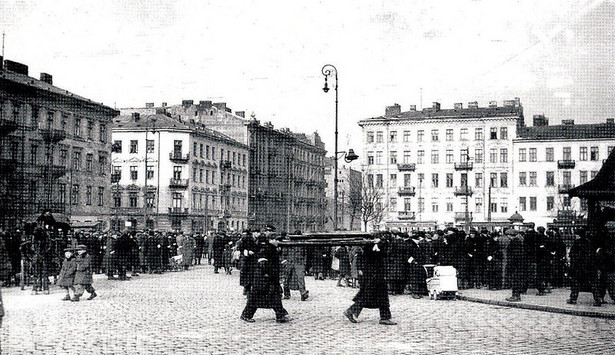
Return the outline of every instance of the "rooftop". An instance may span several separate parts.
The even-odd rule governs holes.
[[[611,138],[615,138],[615,124],[611,123],[597,123],[593,124],[571,124],[536,126],[525,127],[519,131],[519,138],[524,139],[556,140],[565,139],[590,139]]]

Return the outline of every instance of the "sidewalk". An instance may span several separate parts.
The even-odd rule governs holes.
[[[520,302],[509,302],[505,299],[511,296],[511,290],[503,290],[491,291],[484,289],[474,289],[460,290],[458,293],[458,299],[472,302],[476,302],[495,305],[528,309],[548,312],[561,313],[582,316],[612,319],[615,319],[615,304],[608,295],[604,298],[610,303],[597,307],[593,307],[593,298],[591,293],[580,293],[576,305],[571,305],[566,303],[570,292],[569,288],[563,288],[559,289],[555,289],[550,293],[544,296],[536,296],[536,289],[528,289],[527,294],[522,294]]]

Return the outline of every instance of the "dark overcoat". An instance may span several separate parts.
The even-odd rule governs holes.
[[[78,284],[83,285],[92,284],[92,275],[91,260],[91,256],[87,253],[81,255],[77,255],[75,258],[76,266],[76,270],[74,280],[74,284]]]
[[[514,291],[515,290],[522,290],[526,288],[528,277],[528,257],[526,253],[526,249],[524,246],[524,242],[519,238],[513,238],[510,242],[507,248],[507,255],[508,259],[507,266],[507,276]]]
[[[330,271],[332,259],[330,248],[325,246],[317,246],[312,249],[311,262],[312,272],[316,274],[321,273],[327,273]]]
[[[76,270],[76,262],[74,256],[69,259],[65,259],[63,262],[57,281],[57,285],[63,287],[68,287],[74,285],[74,281]]]
[[[104,249],[105,253],[103,259],[103,267],[107,270],[114,270],[117,266],[117,260],[118,260],[116,251],[117,239],[109,235],[106,240]]]
[[[256,265],[256,254],[258,246],[257,247],[256,241],[253,236],[249,235],[245,235],[237,242],[237,250],[241,252],[240,261],[240,285],[245,287],[249,285],[252,279],[253,275]],[[249,254],[246,256],[245,254]]]
[[[248,295],[248,305],[258,308],[273,308],[281,305],[281,291],[279,275],[279,258],[277,248],[267,242],[266,244],[259,244],[256,255],[257,259],[256,267],[252,276],[251,289]]]
[[[340,275],[346,275],[350,276],[351,274],[351,269],[349,252],[345,246],[341,246],[335,251],[334,255],[339,261],[339,271]]]
[[[224,267],[224,250],[228,242],[226,236],[222,235],[215,235],[213,242],[213,249],[214,267]]]
[[[410,245],[400,237],[394,237],[389,244],[386,256],[386,281],[404,281],[408,279],[409,273],[409,265],[407,261],[410,255]],[[410,242],[414,244],[411,240]]]
[[[359,291],[353,299],[356,305],[365,308],[373,308],[388,307],[389,303],[387,285],[385,279],[386,274],[385,265],[385,261],[387,246],[386,241],[381,241],[378,245],[379,251],[374,250],[374,244],[369,244],[363,247],[363,253],[358,254],[358,270],[362,271],[363,275],[359,277]]]

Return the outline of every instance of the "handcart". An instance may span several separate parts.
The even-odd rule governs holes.
[[[457,279],[457,270],[452,266],[437,266],[428,264],[424,266],[428,276],[427,281],[427,288],[431,300],[444,299],[449,299],[456,300],[457,290],[458,292]]]

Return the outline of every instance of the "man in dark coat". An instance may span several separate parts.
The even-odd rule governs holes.
[[[491,290],[499,290],[502,286],[502,264],[503,254],[500,245],[498,232],[493,232],[485,242],[484,251],[484,260],[486,265],[485,270],[485,280],[490,291]]]
[[[132,241],[129,234],[125,231],[118,239],[116,245],[117,261],[118,279],[123,281],[128,280],[126,273],[127,268],[131,265],[132,251]]]
[[[284,267],[284,285],[283,290],[285,299],[289,299],[291,290],[300,290],[301,301],[305,301],[309,296],[309,291],[306,290],[305,283],[305,267],[307,255],[305,247],[295,246],[282,249],[282,264]]]
[[[49,294],[49,281],[48,274],[50,267],[50,262],[52,251],[49,234],[41,228],[37,227],[34,232],[32,244],[33,254],[32,265],[34,276],[34,283],[32,293],[35,294],[39,291],[43,291],[47,294]]]
[[[195,244],[194,257],[195,265],[200,265],[204,250],[205,246],[205,240],[203,235],[199,233],[198,233],[196,234],[195,235]]]
[[[508,264],[507,274],[510,279],[512,288],[512,296],[506,300],[512,302],[517,302],[521,300],[520,296],[527,288],[527,274],[528,270],[526,249],[519,233],[515,229],[510,229],[505,232],[511,236],[511,240],[507,248]]]
[[[410,244],[400,236],[397,235],[392,237],[388,247],[385,260],[386,268],[386,274],[385,278],[387,282],[387,287],[390,294],[403,294],[403,293],[410,274],[409,265],[407,261],[410,256]],[[409,243],[413,243],[411,239]]]
[[[242,313],[240,318],[245,321],[250,323],[254,322],[253,316],[258,308],[269,308],[273,309],[276,315],[276,322],[281,323],[288,322],[288,313],[283,307],[280,289],[279,272],[279,259],[278,252],[275,246],[270,243],[267,235],[264,234],[258,237],[258,249],[256,253],[257,262],[255,270],[252,277],[251,288],[247,298],[247,303]]]
[[[601,306],[600,291],[599,293],[598,280],[597,249],[594,243],[589,238],[586,231],[582,229],[575,234],[576,239],[569,252],[570,260],[571,292],[570,297],[567,301],[568,304],[576,304],[579,292],[586,289],[590,289],[594,298],[594,306]]]
[[[354,303],[343,314],[353,323],[357,323],[357,318],[360,314],[363,308],[378,308],[380,312],[380,324],[387,325],[395,325],[396,323],[391,320],[391,315],[386,282],[385,277],[386,273],[385,266],[385,261],[387,246],[386,241],[376,238],[373,244],[368,244],[364,246],[362,254],[359,254],[358,263],[360,282],[359,291],[353,299]]]
[[[419,299],[423,296],[428,294],[426,281],[427,275],[423,266],[425,263],[425,252],[420,248],[419,243],[420,243],[417,237],[424,233],[420,233],[412,238],[404,239],[408,248],[408,252],[402,257],[404,257],[403,261],[408,269],[408,281],[409,290],[413,298]]]
[[[553,257],[552,274],[552,278],[551,282],[554,287],[564,287],[566,278],[565,276],[566,272],[566,246],[562,239],[561,235],[555,230],[550,229],[546,232],[549,237],[553,246],[553,252],[552,250]]]
[[[256,254],[258,246],[257,245],[256,240],[250,231],[245,231],[237,244],[237,249],[240,253],[240,284],[244,289],[243,294],[247,295],[250,289],[253,275],[256,265]]]
[[[312,249],[311,262],[312,272],[316,280],[325,280],[329,273],[331,268],[332,259],[331,252],[330,248],[325,246],[316,246]]]
[[[536,287],[538,291],[537,295],[542,296],[550,292],[551,267],[553,258],[554,246],[549,238],[545,233],[545,227],[538,227],[536,235],[536,262],[537,266],[536,273]]]
[[[213,249],[214,269],[214,273],[219,273],[218,269],[224,267],[224,249],[228,243],[228,239],[226,237],[223,233],[218,233],[214,236],[213,245]]]

